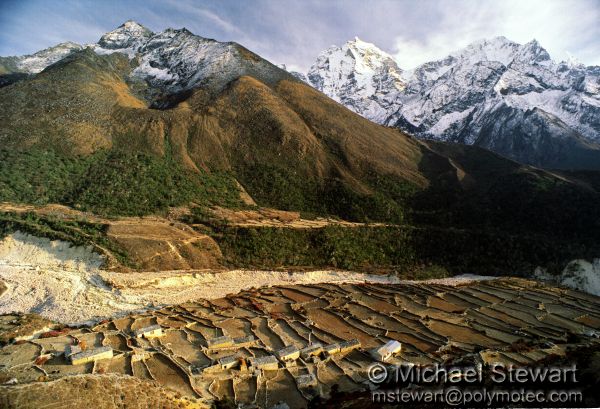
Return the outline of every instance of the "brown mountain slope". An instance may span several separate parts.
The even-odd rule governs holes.
[[[218,85],[222,79],[189,93],[188,97],[170,109],[150,109],[151,100],[143,101],[141,95],[150,95],[143,84],[128,75],[132,67],[123,55],[98,56],[88,49],[52,66],[34,78],[5,87],[0,92],[0,121],[5,124],[0,133],[0,140],[5,148],[18,150],[31,147],[52,148],[68,155],[88,155],[106,148],[164,156],[167,147],[177,162],[192,170],[234,170],[242,181],[249,178],[257,165],[281,170],[295,178],[304,179],[318,188],[323,188],[324,180],[335,179],[359,193],[373,193],[365,179],[367,174],[378,173],[392,174],[417,186],[427,185],[427,179],[417,171],[422,145],[398,133],[364,120],[303,83],[295,80],[276,67],[265,64],[273,73],[264,74],[264,80],[243,75],[225,86]],[[278,77],[284,78],[271,87],[265,84]]]
[[[403,134],[365,120],[256,55],[243,53],[224,77],[215,72],[202,81],[202,85],[172,95],[130,75],[137,62],[118,54],[102,56],[86,50],[72,55],[34,77],[0,88],[0,142],[3,146],[0,185],[0,200],[63,203],[105,213],[126,214],[147,214],[190,202],[240,206],[231,199],[236,179],[260,205],[362,221],[429,224],[452,227],[481,227],[520,234],[549,234],[553,237],[575,237],[587,241],[600,226],[600,195],[592,185],[579,182],[574,175],[559,176],[519,164],[477,148],[419,142]],[[50,187],[47,180],[58,181]],[[169,107],[154,110],[151,106]]]
[[[132,96],[122,78],[130,69],[127,59],[117,55],[98,58],[86,52],[60,62],[51,69],[47,70],[28,80],[22,81],[2,89],[1,100],[0,121],[4,124],[0,132],[0,140],[6,148],[25,148],[36,144],[40,144],[73,153],[88,154],[96,150],[111,147],[111,113],[115,103],[126,106],[143,107],[144,103]]]
[[[32,79],[3,88],[0,95],[2,129],[0,139],[5,147],[17,149],[36,145],[56,147],[73,154],[89,154],[103,148],[116,147],[163,155],[166,138],[173,145],[174,153],[190,168],[218,167],[229,170],[234,164],[273,163],[280,162],[288,167],[297,168],[300,175],[306,174],[320,179],[334,175],[351,181],[356,173],[363,174],[369,169],[398,175],[423,185],[426,180],[416,171],[421,149],[419,144],[390,129],[383,128],[361,118],[304,84],[294,80],[280,81],[274,89],[255,78],[244,76],[236,79],[215,96],[208,97],[203,90],[196,91],[190,98],[167,110],[151,109],[134,91],[140,84],[126,84],[130,63],[121,55],[99,56],[88,50],[62,61]]]

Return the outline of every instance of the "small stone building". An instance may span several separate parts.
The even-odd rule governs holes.
[[[280,360],[285,361],[290,361],[298,359],[300,356],[300,351],[296,346],[292,345],[291,345],[281,349],[276,352],[276,355]]]
[[[105,359],[111,359],[113,356],[113,348],[106,346],[98,348],[84,351],[71,355],[70,357],[72,365],[79,365],[94,361]]]
[[[222,336],[218,337],[207,340],[207,344],[209,349],[213,349],[224,348],[232,347],[234,344],[234,342],[230,337],[226,336]]]
[[[377,360],[383,362],[387,361],[393,356],[401,352],[401,343],[394,340],[390,340],[384,345],[371,351],[371,355]]]
[[[300,351],[300,354],[302,358],[306,360],[306,359],[320,355],[323,351],[323,347],[321,343],[315,343],[306,347]]]
[[[249,358],[250,364],[253,369],[258,370],[277,370],[279,367],[279,363],[276,357],[272,355],[261,357]]]
[[[233,369],[239,365],[240,361],[239,357],[237,355],[233,355],[231,356],[227,356],[222,358],[218,360],[218,363],[220,367],[220,369],[224,370]]]
[[[147,327],[136,330],[134,334],[136,338],[139,338],[143,337],[149,339],[149,338],[153,338],[160,337],[164,335],[162,329],[160,325],[153,325]]]

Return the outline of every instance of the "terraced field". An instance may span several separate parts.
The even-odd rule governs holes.
[[[430,284],[324,284],[283,286],[244,291],[224,298],[191,302],[101,322],[97,326],[48,330],[48,322],[40,321],[37,336],[28,338],[36,326],[18,332],[23,317],[2,316],[2,333],[15,335],[0,351],[0,378],[18,386],[0,386],[0,403],[9,408],[40,388],[52,389],[53,382],[85,379],[121,379],[130,382],[133,377],[175,394],[182,406],[234,399],[236,404],[270,408],[283,400],[292,408],[305,408],[315,396],[329,397],[333,388],[342,392],[362,391],[370,387],[365,371],[373,361],[369,351],[391,340],[401,341],[403,350],[389,362],[423,364],[446,363],[469,356],[482,363],[502,362],[520,365],[533,365],[581,348],[600,345],[600,298],[582,293],[519,279],[498,279],[457,286]],[[355,340],[360,342],[359,348],[329,353],[318,351],[313,357],[305,353],[299,358],[286,361],[274,359],[282,348],[292,346],[301,350],[312,344],[332,345]],[[103,347],[112,348],[113,358],[72,365],[65,355],[75,344],[88,352]],[[139,331],[158,324],[161,333],[155,337],[137,336]],[[272,359],[277,367],[260,364]]]

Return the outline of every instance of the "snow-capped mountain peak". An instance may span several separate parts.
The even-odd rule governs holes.
[[[522,45],[501,36],[474,42],[442,59],[425,63],[409,72],[403,72],[391,57],[373,45],[356,38],[341,47],[333,47],[320,54],[309,72],[308,79],[313,86],[367,118],[386,125],[400,127],[419,136],[479,145],[524,162],[545,166],[562,166],[563,160],[577,146],[600,150],[600,107],[600,67],[586,67],[573,61],[557,64],[536,39]]]
[[[389,69],[393,68],[393,72],[399,74],[402,72],[390,55],[381,50],[373,44],[361,40],[357,37],[346,44],[347,50],[353,54],[356,64],[355,68],[358,70],[369,71],[380,69],[384,67]]]
[[[390,106],[397,93],[404,89],[405,83],[402,77],[402,71],[392,57],[374,45],[356,37],[340,47],[336,46],[331,47],[319,55],[316,62],[310,69],[307,76],[311,84],[334,99],[346,105],[367,118],[376,121],[381,120],[387,113],[382,113],[380,107]]]
[[[509,40],[503,36],[499,36],[491,39],[485,39],[474,42],[465,47],[450,54],[450,56],[463,62],[473,63],[483,61],[496,61],[501,63],[504,65],[508,65],[512,60],[516,51],[518,50],[519,46],[518,44]]]
[[[97,54],[124,53],[134,60],[134,68],[130,74],[132,78],[145,81],[150,85],[148,98],[152,100],[153,106],[162,107],[170,106],[170,99],[176,100],[175,94],[199,87],[218,88],[243,75],[270,71],[273,78],[279,75],[290,78],[284,71],[273,74],[271,64],[234,42],[221,42],[194,34],[185,28],[168,28],[161,32],[154,33],[136,22],[128,21],[116,29],[104,35],[97,44],[92,47]]]
[[[105,34],[99,40],[95,49],[96,53],[107,54],[114,52],[119,52],[124,53],[132,57],[147,40],[155,34],[153,32],[140,24],[132,20],[128,20],[116,29]]]
[[[172,92],[190,88],[205,78],[218,72],[225,73],[228,61],[232,59],[233,43],[223,43],[195,35],[183,27],[183,29],[168,29],[149,38],[138,50],[139,66],[133,71],[133,75],[144,79],[156,85],[169,88]]]
[[[547,51],[542,47],[538,41],[534,39],[520,47],[513,59],[519,61],[520,63],[533,65],[534,64],[546,64],[551,63],[551,58]]]

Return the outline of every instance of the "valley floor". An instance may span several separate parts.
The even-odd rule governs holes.
[[[125,270],[105,268],[110,253],[100,255],[92,244],[86,247],[14,231],[0,240],[0,408],[40,408],[60,404],[74,406],[118,407],[117,399],[128,407],[138,407],[150,401],[156,407],[209,407],[216,402],[269,409],[284,401],[290,408],[305,408],[317,398],[326,399],[365,393],[376,386],[368,380],[368,369],[375,361],[370,352],[391,340],[402,342],[402,350],[389,362],[422,365],[459,362],[465,359],[484,364],[495,362],[536,367],[558,359],[570,359],[570,353],[594,353],[588,363],[600,362],[600,297],[527,279],[466,276],[418,281],[402,280],[397,276],[338,270],[287,271],[240,269],[193,269]],[[168,251],[155,253],[176,266],[190,240],[197,241],[202,233],[174,226],[164,219],[144,219],[143,225],[132,220],[109,220],[108,235],[124,244],[138,261],[154,263],[152,241]],[[287,361],[275,358],[283,347],[302,349],[318,344],[328,348]],[[97,358],[79,362],[67,358],[69,349],[76,347]],[[150,327],[159,328],[157,337],[137,335]],[[261,359],[272,360],[269,367],[260,368]],[[87,225],[72,227],[75,233]],[[200,247],[205,255],[214,251]],[[185,265],[195,261],[188,256]]]
[[[372,283],[387,284],[410,283],[394,276],[367,274],[357,272],[328,270],[299,272],[242,270],[217,271],[203,270],[190,271],[132,272],[126,274],[100,269],[103,259],[88,248],[71,246],[66,243],[15,232],[0,242],[0,278],[7,288],[0,298],[0,314],[13,313],[35,313],[54,321],[66,324],[80,324],[90,321],[96,321],[136,311],[200,299],[213,299],[236,293],[242,290],[267,286],[324,283]],[[480,276],[466,276],[433,280],[428,282],[447,285],[462,284],[487,278]]]
[[[374,284],[328,283],[292,285],[288,284],[249,290],[211,300],[201,299],[103,321],[91,326],[66,327],[22,315],[0,316],[0,328],[9,343],[0,349],[0,404],[4,407],[36,408],[51,404],[56,396],[65,396],[66,402],[105,402],[102,407],[116,407],[108,403],[120,398],[128,406],[141,407],[130,394],[118,392],[124,388],[134,388],[150,399],[170,399],[171,407],[220,401],[269,409],[284,401],[291,408],[305,408],[317,395],[325,399],[337,393],[367,392],[371,386],[366,371],[376,361],[368,352],[391,340],[401,341],[402,349],[389,363],[411,363],[421,365],[458,362],[465,358],[485,364],[497,362],[537,367],[577,351],[599,350],[600,298],[582,293],[518,279],[495,279],[454,286],[431,283]],[[301,350],[316,343],[333,348],[284,362],[274,358],[282,348],[291,346]],[[110,351],[110,355],[87,362],[72,362],[66,358],[67,347],[76,346],[91,354]],[[135,332],[158,325],[161,332],[155,337],[138,337]],[[260,369],[258,358],[273,359],[273,365]],[[339,350],[346,341],[356,341],[355,347]]]

